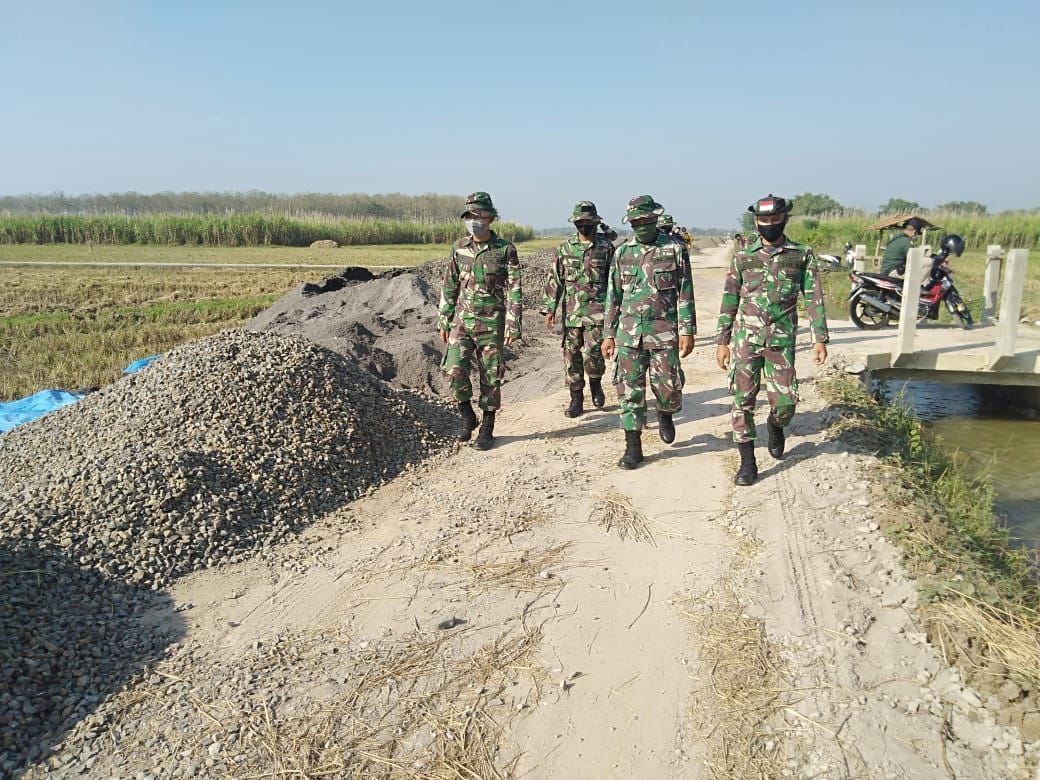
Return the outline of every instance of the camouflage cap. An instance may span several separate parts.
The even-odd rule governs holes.
[[[602,218],[598,215],[596,206],[593,202],[586,200],[581,200],[573,208],[571,217],[569,217],[569,221],[573,223],[579,221],[589,221],[597,223],[602,223]]]
[[[674,225],[674,218],[669,214],[665,213],[660,215],[658,222],[658,225],[662,226],[665,225]]]
[[[748,207],[747,211],[756,216],[765,216],[790,212],[793,207],[793,201],[771,194],[757,201]]]
[[[460,216],[464,218],[467,214],[486,215],[497,217],[498,213],[494,206],[490,195],[486,192],[477,191],[467,196],[464,209]]]
[[[631,220],[652,216],[657,217],[663,213],[663,207],[658,203],[649,195],[640,195],[630,200],[627,207],[625,216],[622,218],[622,222],[631,222]]]

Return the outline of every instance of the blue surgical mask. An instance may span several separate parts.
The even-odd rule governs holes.
[[[489,221],[485,219],[465,219],[464,222],[467,232],[473,237],[484,236],[488,231],[489,225]]]

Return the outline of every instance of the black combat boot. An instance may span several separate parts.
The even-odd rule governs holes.
[[[675,431],[672,414],[659,411],[657,412],[659,428],[659,435],[662,441],[670,445],[675,439]]]
[[[583,388],[570,388],[570,403],[564,414],[569,418],[575,418],[583,414],[584,410],[583,405]]]
[[[602,408],[605,403],[605,396],[603,391],[601,378],[591,378],[590,376],[589,381],[591,397],[593,405],[597,408]]]
[[[770,413],[767,419],[768,439],[768,450],[773,458],[779,459],[783,456],[785,447],[785,433],[783,428],[776,421],[772,413]]]
[[[739,486],[747,486],[753,484],[756,480],[758,476],[758,471],[754,451],[754,441],[738,443],[738,448],[740,455],[740,465],[735,477],[734,483]]]
[[[626,449],[618,464],[620,468],[628,470],[635,469],[644,459],[641,446],[641,431],[635,431],[625,430]]]
[[[473,445],[475,449],[482,450],[486,450],[490,449],[493,443],[494,439],[493,435],[495,418],[495,411],[485,411],[482,420],[476,441]]]
[[[464,402],[459,402],[459,410],[461,417],[457,438],[458,441],[463,442],[469,441],[473,430],[477,427],[477,420],[471,403],[468,401]]]

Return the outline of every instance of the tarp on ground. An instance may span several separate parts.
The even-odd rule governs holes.
[[[19,425],[32,421],[49,412],[80,400],[85,394],[54,389],[40,391],[27,397],[8,402],[0,402],[0,435]],[[124,369],[123,374],[131,374],[141,370],[161,355],[154,355],[133,361]]]
[[[123,370],[123,374],[131,374],[139,371],[148,365],[153,361],[160,357],[160,355],[154,355],[136,360],[131,363]]]
[[[5,433],[16,426],[32,421],[49,412],[80,400],[84,395],[77,393],[53,389],[41,391],[27,397],[8,402],[0,402],[0,434]]]

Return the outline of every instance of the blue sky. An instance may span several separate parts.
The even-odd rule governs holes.
[[[0,48],[0,193],[258,189],[279,192],[491,192],[504,217],[540,226],[563,225],[576,199],[592,198],[615,224],[631,196],[650,192],[684,224],[730,227],[747,203],[762,195],[825,191],[847,204],[873,209],[894,195],[929,205],[950,200],[980,200],[993,210],[1040,206],[1040,3],[1031,0],[890,2],[791,0],[784,2],[444,2],[233,2],[178,0],[69,2],[0,0],[3,24]]]

